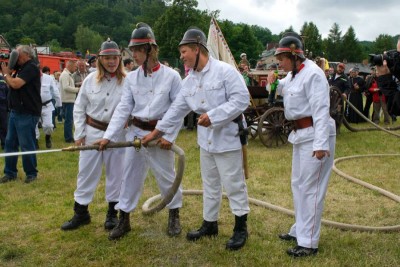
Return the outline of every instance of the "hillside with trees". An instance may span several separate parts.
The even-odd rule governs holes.
[[[147,22],[153,29],[160,48],[160,58],[172,59],[178,62],[179,54],[177,48],[178,44],[187,28],[191,26],[197,26],[207,34],[212,15],[217,19],[226,39],[235,58],[239,58],[241,52],[246,52],[253,66],[268,43],[277,43],[282,33],[293,29],[291,27],[278,34],[273,34],[267,27],[256,25],[238,24],[228,20],[219,20],[219,11],[202,11],[197,8],[199,3],[195,0],[91,0],[86,1],[76,0],[0,0],[1,33],[13,47],[18,44],[35,44],[39,46],[49,46],[53,52],[64,51],[75,51],[96,53],[101,43],[109,37],[123,47],[127,46],[133,29],[138,22]],[[396,46],[397,36],[381,35],[373,42],[359,41],[352,26],[343,34],[338,23],[334,23],[327,38],[322,39],[317,26],[311,22],[305,22],[299,33],[304,37],[307,52],[315,56],[325,56],[331,61],[341,61],[345,59],[354,62],[360,62],[368,57],[368,53],[381,53]]]

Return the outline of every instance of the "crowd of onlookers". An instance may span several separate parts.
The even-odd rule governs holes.
[[[323,58],[318,58],[314,60],[324,71],[327,79],[330,86],[334,86],[338,88],[342,94],[356,109],[346,105],[345,113],[344,115],[347,121],[351,123],[360,123],[365,122],[360,113],[375,123],[379,125],[382,115],[384,124],[388,125],[392,122],[396,121],[396,116],[393,110],[394,106],[387,105],[387,99],[380,88],[378,81],[378,74],[375,66],[371,67],[371,74],[364,73],[360,74],[358,66],[349,69],[348,74],[345,73],[346,67],[344,63],[339,63],[330,67]],[[238,65],[239,70],[248,86],[253,85],[251,76],[250,65],[245,53],[241,53]],[[275,100],[276,94],[273,84],[267,84],[267,90],[269,93],[269,99],[252,99],[255,105],[263,104],[267,102],[272,106]],[[267,66],[262,68],[262,70],[272,71],[278,76],[278,66],[275,62]],[[394,89],[400,86],[400,81],[393,76],[393,81],[391,85]]]

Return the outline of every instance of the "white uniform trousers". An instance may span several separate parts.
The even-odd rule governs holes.
[[[79,172],[77,178],[77,188],[74,194],[75,201],[82,205],[88,205],[93,199],[94,194],[101,177],[102,171],[102,166],[104,163],[106,174],[105,188],[106,202],[118,202],[123,172],[122,163],[123,162],[126,148],[118,148],[116,149],[110,149],[100,152],[95,150],[83,151],[80,152],[79,161]]]
[[[243,166],[242,150],[238,150],[219,153],[210,153],[200,147],[200,153],[201,173],[203,185],[203,218],[207,221],[216,221],[218,220],[222,197],[222,191],[225,189],[229,202],[232,213],[237,216],[241,216],[249,213],[250,209],[249,207],[247,187],[245,181]]]
[[[320,233],[321,222],[324,204],[324,200],[326,193],[334,159],[336,136],[329,136],[330,157],[324,157],[321,161],[312,156],[313,150],[313,141],[310,141],[293,145],[293,155],[291,184],[293,196],[295,216],[295,223],[291,228],[289,234],[297,238],[297,245],[309,248],[318,248]]]
[[[156,180],[162,196],[164,197],[172,186],[175,179],[175,153],[170,150],[164,150],[158,147],[142,147],[138,152],[134,149],[127,149],[124,164],[124,171],[119,202],[114,208],[128,213],[133,211],[137,207],[149,169],[151,170]],[[149,133],[149,131],[144,131],[133,126],[131,126],[126,135],[126,140],[133,140],[135,136],[141,139],[144,135]],[[182,208],[182,188],[180,187],[170,203],[167,206],[168,209]]]
[[[54,126],[52,122],[52,113],[54,109],[54,107],[52,103],[51,102],[42,107],[41,116],[42,128],[45,135],[51,135],[53,132]],[[38,125],[36,125],[35,134],[36,132],[36,139],[39,139],[40,137],[40,133],[38,127]]]

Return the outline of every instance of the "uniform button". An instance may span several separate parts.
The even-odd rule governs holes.
[[[211,141],[208,141],[208,144],[211,144]]]
[[[107,96],[109,96],[109,93],[107,93]]]
[[[105,109],[106,113],[108,110],[109,109]]]
[[[201,100],[201,102],[203,105],[205,101],[203,100]]]

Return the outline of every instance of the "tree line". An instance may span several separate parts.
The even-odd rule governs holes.
[[[240,53],[245,52],[253,66],[268,43],[277,43],[284,32],[293,31],[292,26],[275,35],[266,27],[241,23],[234,23],[228,20],[219,20],[219,11],[202,11],[198,9],[198,1],[194,0],[40,0],[0,0],[0,17],[1,33],[13,47],[18,44],[35,44],[39,46],[49,46],[52,52],[67,51],[80,51],[83,55],[88,51],[92,53],[97,53],[101,43],[109,37],[123,47],[127,47],[132,31],[138,22],[145,22],[150,25],[155,33],[157,42],[160,48],[160,58],[175,60],[172,64],[176,66],[179,56],[177,47],[185,31],[191,26],[197,26],[207,34],[211,17],[216,18],[234,56],[238,60]],[[358,41],[354,28],[350,26],[343,35],[338,23],[334,23],[327,38],[323,40],[316,25],[312,22],[305,22],[299,32],[304,38],[306,51],[314,56],[321,56],[326,58],[330,61],[337,61],[360,62],[368,57],[368,53],[380,53],[394,48],[398,37],[384,34],[379,35],[374,42]]]

